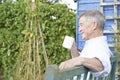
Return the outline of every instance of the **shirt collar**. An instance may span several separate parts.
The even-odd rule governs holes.
[[[86,43],[93,42],[100,41],[103,40],[101,41],[106,40],[107,40],[107,37],[105,36],[101,36],[97,37],[87,40]]]

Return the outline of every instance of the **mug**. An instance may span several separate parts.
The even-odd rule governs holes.
[[[69,36],[65,36],[62,46],[65,48],[66,48],[70,50],[71,49],[74,42],[74,38]]]

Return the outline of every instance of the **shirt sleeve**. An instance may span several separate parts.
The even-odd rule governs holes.
[[[96,56],[93,56],[100,60],[103,65],[104,69],[102,71],[98,72],[92,72],[92,73],[95,77],[100,76],[106,76],[110,73],[111,69],[111,67],[110,56],[106,53],[109,53],[104,51],[104,52],[99,51],[98,54],[94,55]]]

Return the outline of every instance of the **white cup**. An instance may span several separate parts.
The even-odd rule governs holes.
[[[71,49],[72,46],[74,42],[74,38],[69,36],[65,36],[64,40],[62,45],[64,48]]]

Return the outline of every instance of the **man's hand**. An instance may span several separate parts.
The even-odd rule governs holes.
[[[74,42],[71,49],[71,54],[72,58],[77,57],[80,55],[80,52],[77,50],[76,43]]]
[[[69,60],[62,62],[59,67],[60,70],[71,68],[79,65],[82,65],[83,60],[84,59],[80,57],[77,57],[73,58]]]

